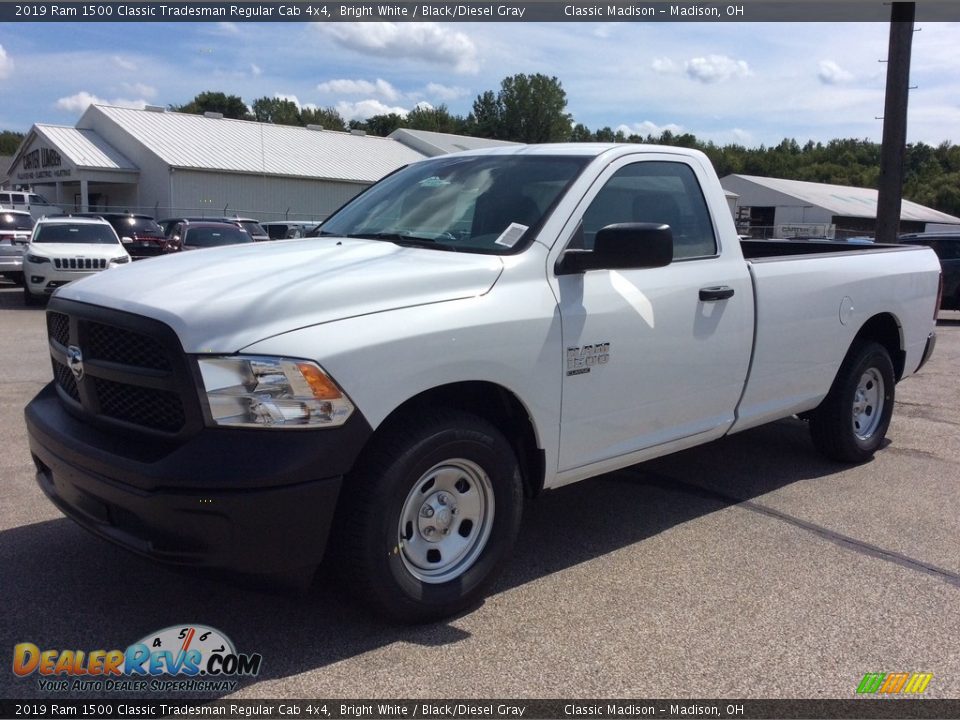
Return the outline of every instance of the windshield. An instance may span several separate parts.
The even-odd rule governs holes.
[[[249,243],[253,241],[249,234],[234,226],[219,228],[188,228],[182,244],[195,247],[210,247],[242,243]]]
[[[519,250],[527,245],[558,199],[590,159],[586,157],[484,155],[439,158],[412,165],[389,176],[356,198],[323,224],[319,234],[370,238],[439,249],[501,254]]]
[[[10,213],[2,213],[0,216],[0,230],[23,230],[28,231],[32,229],[34,223],[32,217],[28,215],[22,215]]]
[[[35,243],[65,243],[88,244],[120,244],[117,238],[110,226],[102,224],[46,224],[38,227],[32,240]]]
[[[153,218],[138,217],[134,217],[112,218],[108,219],[119,235],[123,236],[134,235],[145,235],[162,236],[163,232],[161,228]]]
[[[255,221],[250,221],[245,220],[237,222],[252,236],[257,237],[262,237],[267,236],[267,232]]]

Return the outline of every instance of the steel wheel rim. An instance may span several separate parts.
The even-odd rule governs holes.
[[[876,368],[869,368],[861,376],[856,387],[852,408],[852,421],[853,431],[856,437],[861,440],[869,440],[877,430],[880,424],[883,413],[885,399],[883,378]]]
[[[439,584],[458,578],[474,564],[488,542],[493,522],[495,506],[492,482],[479,465],[467,459],[457,458],[443,461],[432,467],[415,482],[403,504],[399,519],[397,544],[400,558],[407,570],[421,582]]]

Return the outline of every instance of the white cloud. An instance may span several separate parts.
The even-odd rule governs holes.
[[[294,103],[299,111],[302,107],[300,101],[296,95],[287,95],[278,93],[274,93],[274,98],[280,100],[285,100]]]
[[[240,35],[240,28],[236,23],[230,22],[218,22],[215,26],[218,32],[217,34],[230,35]]]
[[[687,131],[683,127],[674,123],[669,123],[665,125],[659,125],[648,120],[640,123],[634,123],[630,125],[624,124],[619,125],[614,131],[621,132],[628,136],[634,134],[644,137],[648,135],[652,135],[656,136],[661,134],[665,131],[669,131],[674,134],[681,134]]]
[[[316,88],[321,92],[344,94],[370,94],[377,95],[391,102],[398,100],[401,96],[400,92],[385,80],[379,78],[372,82],[365,80],[336,79],[320,83]]]
[[[132,72],[137,70],[138,66],[132,61],[124,58],[118,55],[114,55],[111,59],[115,66],[123,70]]]
[[[137,82],[139,83],[122,83],[122,87],[125,92],[134,95],[138,95],[145,98],[154,98],[157,94],[156,88],[146,84]]]
[[[430,82],[423,93],[429,96],[442,101],[448,101],[457,99],[466,96],[469,92],[467,89],[456,86],[447,86],[442,84]]]
[[[659,57],[654,59],[651,65],[652,68],[655,72],[663,74],[675,73],[678,68],[674,61],[667,57]]]
[[[257,65],[251,62],[250,68],[251,74],[255,77],[259,77],[262,73],[262,69]]]
[[[819,62],[818,77],[821,83],[829,85],[833,85],[848,82],[854,79],[854,75],[841,67],[835,62],[831,60],[822,60]]]
[[[404,108],[395,106],[389,106],[376,99],[368,99],[355,102],[340,101],[336,105],[336,109],[345,120],[365,120],[375,115],[380,115],[394,113],[404,116],[408,115],[408,110]]]
[[[86,110],[89,105],[94,104],[103,104],[124,107],[142,109],[148,104],[146,100],[142,99],[133,100],[129,99],[119,98],[111,100],[104,100],[86,91],[80,91],[71,96],[59,98],[56,102],[56,107],[59,109],[72,112],[81,113]]]
[[[746,61],[734,59],[724,55],[708,55],[710,56],[693,58],[685,63],[685,70],[688,76],[705,84],[710,84],[725,81],[734,77],[745,77],[751,74]]]
[[[413,59],[453,68],[457,73],[475,73],[479,71],[476,45],[470,37],[448,25],[433,23],[375,23],[334,23],[317,25],[320,31],[327,34],[343,47],[365,54],[373,54],[394,60]]]
[[[8,55],[2,45],[0,45],[0,79],[4,79],[10,75],[14,66],[13,60]]]

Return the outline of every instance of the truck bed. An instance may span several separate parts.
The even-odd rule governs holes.
[[[759,261],[784,258],[790,256],[803,256],[844,253],[885,252],[904,250],[904,246],[895,244],[867,243],[851,243],[839,241],[814,241],[781,239],[769,240],[750,239],[740,241],[743,254],[746,260]]]

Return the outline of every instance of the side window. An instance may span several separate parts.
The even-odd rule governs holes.
[[[646,222],[668,224],[673,233],[674,260],[717,255],[717,244],[701,188],[692,170],[688,165],[677,162],[647,161],[628,165],[617,171],[599,192],[584,213],[577,235],[571,240],[571,247],[592,248],[597,231],[610,224]]]
[[[0,205],[11,204],[11,193],[0,193]]]

